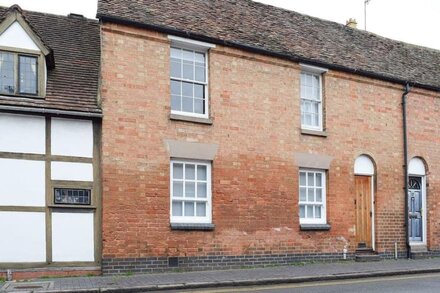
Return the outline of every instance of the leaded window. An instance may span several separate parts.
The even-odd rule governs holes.
[[[308,170],[300,170],[299,177],[299,207],[300,223],[307,223],[326,224],[326,179],[324,171]]]
[[[178,223],[211,223],[211,166],[209,163],[186,161],[171,161],[171,222]]]
[[[90,205],[91,203],[91,190],[89,189],[82,189],[62,188],[55,188],[54,191],[54,203],[56,204],[67,205]]]
[[[301,72],[301,120],[302,128],[306,129],[317,130],[322,130],[322,99],[321,78],[320,74],[305,72]]]
[[[171,66],[170,70],[171,76],[171,109],[173,113],[187,115],[205,117],[208,115],[208,108],[206,95],[207,81],[207,70],[206,53],[202,52],[174,47],[171,47]]]
[[[23,95],[38,95],[38,66],[37,57],[8,52],[0,51],[0,94]]]

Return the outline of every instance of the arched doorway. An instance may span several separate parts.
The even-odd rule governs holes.
[[[355,201],[356,223],[356,242],[359,248],[375,249],[374,204],[374,183],[375,167],[371,158],[365,155],[361,155],[356,159],[354,167],[355,181]]]
[[[426,245],[426,216],[427,212],[426,199],[426,171],[424,162],[419,158],[414,158],[410,160],[408,171],[408,218],[409,240],[411,246],[418,245]]]

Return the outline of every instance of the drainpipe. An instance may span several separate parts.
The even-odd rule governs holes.
[[[402,101],[403,123],[403,140],[404,162],[404,187],[405,197],[404,195],[405,201],[405,228],[406,232],[405,233],[407,253],[407,257],[410,258],[409,232],[408,210],[409,210],[408,203],[408,148],[407,125],[407,96],[411,89],[409,83],[407,83],[404,92],[402,96]]]

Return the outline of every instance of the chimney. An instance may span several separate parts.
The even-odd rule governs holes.
[[[357,22],[356,19],[350,18],[350,19],[346,21],[346,26],[350,27],[351,28],[355,28],[356,30],[357,26]]]

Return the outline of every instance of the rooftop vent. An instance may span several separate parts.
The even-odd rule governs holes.
[[[68,17],[71,18],[78,18],[82,19],[85,17],[81,14],[72,13],[68,14]]]

